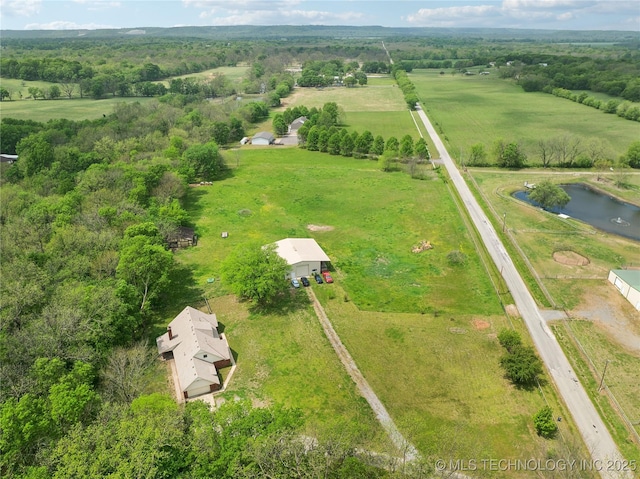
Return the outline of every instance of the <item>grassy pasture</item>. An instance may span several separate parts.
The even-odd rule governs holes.
[[[191,269],[226,329],[240,365],[225,397],[244,396],[263,401],[277,400],[308,410],[310,416],[333,425],[336,417],[370,427],[370,414],[340,368],[308,306],[281,314],[247,314],[244,305],[233,302],[221,282],[207,283],[206,278],[219,278],[219,264],[235,245],[254,238],[265,243],[289,236],[314,237],[333,259],[335,285],[312,285],[346,346],[404,434],[425,454],[457,458],[544,457],[547,445],[532,432],[531,417],[545,402],[539,391],[519,391],[507,384],[497,363],[502,352],[493,335],[508,322],[469,241],[469,237],[441,180],[435,176],[420,182],[403,173],[383,174],[373,162],[337,157],[297,149],[257,148],[239,150],[239,164],[228,179],[191,190],[192,202],[188,207],[200,238],[198,247],[178,252],[177,259]],[[449,267],[445,255],[452,249],[459,249],[470,255],[466,268]],[[542,391],[558,415],[567,415],[557,402],[551,386],[546,385]],[[417,255],[410,248],[423,238],[431,241],[435,248]],[[332,231],[308,232],[308,224],[334,227]],[[564,434],[574,435],[570,420],[562,423]],[[478,329],[475,320],[486,321],[486,329]],[[386,447],[378,436],[373,443]],[[516,321],[515,327],[524,332],[523,325]],[[230,234],[225,240],[220,235],[222,230]]]
[[[573,102],[544,93],[526,93],[516,84],[490,75],[484,76],[440,75],[438,70],[414,70],[410,77],[417,89],[430,118],[437,130],[442,129],[442,136],[450,146],[450,153],[458,157],[459,148],[468,153],[472,144],[483,143],[488,150],[495,140],[501,138],[507,141],[520,141],[531,161],[536,159],[536,144],[538,140],[556,137],[566,134],[582,138],[585,143],[592,138],[600,138],[606,143],[614,159],[626,152],[628,146],[640,136],[640,124]]]
[[[201,246],[182,255],[203,255],[195,274],[199,281],[217,275],[217,263],[204,258],[224,258],[235,243],[255,238],[266,243],[290,236],[315,236],[343,273],[345,288],[359,307],[368,310],[414,312],[451,309],[486,314],[500,313],[500,307],[473,251],[473,246],[442,181],[434,175],[424,181],[412,180],[407,174],[400,172],[385,174],[378,169],[376,162],[339,157],[303,150],[277,147],[241,150],[240,163],[230,179],[196,191],[202,197],[198,202],[209,214],[192,219],[197,223]],[[461,250],[470,256],[466,267],[451,267],[445,257],[451,250]],[[431,242],[435,248],[422,254],[413,254],[410,249],[424,239]],[[309,224],[332,226],[334,230],[311,234],[305,227]],[[228,231],[232,239],[220,240],[220,231]],[[236,152],[229,152],[228,162],[234,165]],[[239,210],[249,210],[250,214],[239,214]],[[464,283],[467,287],[460,290],[459,283]]]
[[[369,80],[367,85],[350,88],[342,87],[329,87],[320,89],[312,88],[296,88],[290,97],[283,99],[284,106],[294,106],[298,104],[305,105],[310,108],[315,106],[319,108],[329,101],[334,101],[347,112],[377,112],[402,111],[407,109],[401,92],[395,83],[391,83],[385,78],[374,78]]]
[[[178,78],[184,79],[185,78],[195,78],[203,80],[209,80],[221,74],[234,83],[241,82],[244,78],[249,70],[249,66],[238,66],[234,67],[220,67],[199,72],[196,72],[169,78],[164,82],[167,87],[171,79]]]
[[[142,104],[158,100],[156,98],[142,97],[117,97],[98,100],[84,98],[49,100],[25,100],[0,102],[0,111],[3,117],[9,117],[19,119],[26,119],[45,122],[51,119],[64,118],[72,120],[96,119],[113,112],[115,105],[119,103],[133,103],[138,102]]]

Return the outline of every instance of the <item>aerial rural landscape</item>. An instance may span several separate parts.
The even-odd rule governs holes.
[[[598,478],[640,478],[640,34],[637,30],[334,26],[306,25],[254,26],[125,27],[3,29],[0,62],[0,473],[7,478]]]

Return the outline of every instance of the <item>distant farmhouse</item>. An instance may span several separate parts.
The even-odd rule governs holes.
[[[170,322],[166,333],[156,339],[158,351],[164,359],[173,360],[180,388],[184,399],[191,398],[221,389],[222,385],[217,370],[231,365],[231,351],[225,336],[218,331],[218,322],[215,314],[207,314],[191,307],[187,307]]]
[[[256,145],[267,146],[273,144],[275,141],[275,137],[270,133],[265,131],[257,133],[253,136],[251,141],[252,145]]]
[[[635,309],[640,311],[640,270],[611,270],[608,279],[620,292],[635,308]]]
[[[289,126],[288,130],[289,134],[296,134],[299,129],[307,120],[306,116],[301,116],[293,121]]]
[[[315,272],[319,272],[323,271],[323,264],[329,263],[330,259],[314,239],[306,238],[288,238],[276,242],[276,252],[290,265],[291,269],[290,273],[291,277],[297,277],[308,276]]]

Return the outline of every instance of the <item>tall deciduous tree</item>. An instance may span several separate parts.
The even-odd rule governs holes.
[[[571,199],[569,195],[560,187],[548,180],[544,180],[536,185],[534,189],[529,192],[529,199],[537,203],[545,209],[552,209],[555,207],[564,207]]]
[[[226,168],[224,160],[222,156],[219,152],[217,144],[212,141],[202,145],[194,145],[186,149],[182,157],[186,164],[193,168],[197,177],[203,180],[213,180],[219,178],[222,173]]]
[[[222,262],[222,279],[235,294],[243,299],[251,300],[260,305],[268,305],[277,301],[278,297],[288,289],[288,283],[285,279],[290,270],[289,266],[285,260],[277,254],[275,244],[264,246],[254,243],[248,243],[238,247]]]
[[[145,224],[153,234],[136,234],[129,228],[125,234],[120,254],[120,258],[116,272],[118,278],[123,280],[134,289],[140,305],[140,310],[145,310],[149,302],[156,298],[169,284],[169,274],[173,265],[173,257],[171,252],[167,251],[161,243],[160,235],[156,227],[149,223]],[[139,229],[140,225],[135,227]]]

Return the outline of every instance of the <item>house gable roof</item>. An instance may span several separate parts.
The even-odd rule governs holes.
[[[289,265],[293,265],[307,261],[313,261],[328,262],[331,260],[313,238],[286,238],[275,243],[278,255],[285,259]]]
[[[220,384],[216,369],[213,363],[230,359],[230,350],[226,338],[220,335],[217,329],[218,323],[215,314],[207,314],[188,306],[168,324],[171,331],[171,340],[168,332],[157,338],[157,346],[160,354],[172,351],[174,358],[181,390],[185,391],[190,385],[199,380],[209,383]]]

